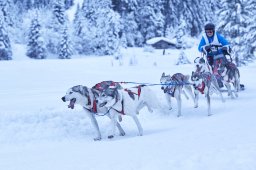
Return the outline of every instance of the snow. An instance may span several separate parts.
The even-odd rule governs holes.
[[[256,70],[256,64],[252,63],[248,66],[239,68],[241,75],[241,82],[246,85],[246,90],[239,93],[239,98],[231,99],[224,93],[226,102],[222,103],[217,95],[212,95],[212,110],[213,116],[207,116],[207,108],[205,98],[200,95],[199,108],[193,108],[192,100],[186,100],[183,96],[182,111],[183,117],[177,118],[177,106],[174,100],[173,105],[173,110],[169,110],[160,86],[150,86],[157,97],[154,101],[160,104],[151,114],[144,108],[138,116],[144,130],[144,135],[139,137],[134,123],[129,116],[124,116],[121,125],[126,132],[126,136],[117,136],[113,139],[106,139],[110,128],[110,120],[105,117],[97,117],[103,138],[101,141],[92,141],[95,134],[89,119],[84,113],[81,107],[77,106],[72,110],[67,108],[67,103],[61,102],[61,97],[65,94],[67,89],[75,85],[82,84],[90,87],[103,80],[128,81],[146,83],[158,83],[162,73],[171,74],[179,72],[190,75],[194,68],[193,64],[175,65],[180,53],[178,50],[167,50],[163,57],[161,50],[156,50],[151,53],[145,51],[141,48],[128,48],[121,51],[123,58],[122,65],[111,56],[98,57],[94,56],[73,56],[73,59],[65,60],[56,59],[38,60],[33,60],[26,57],[24,46],[14,45],[14,52],[13,61],[0,61],[0,97],[0,169],[7,170],[98,170],[104,169],[109,170],[195,170],[256,170],[256,164],[256,127],[255,123],[256,117],[254,106],[256,102],[256,80],[252,75]],[[184,51],[191,62],[199,55],[196,46]],[[137,60],[132,66],[129,62],[131,58]],[[135,84],[125,84],[127,88]]]

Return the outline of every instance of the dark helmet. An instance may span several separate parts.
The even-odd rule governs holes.
[[[211,23],[209,23],[205,25],[204,28],[206,30],[213,30],[214,32],[215,28],[215,25]]]

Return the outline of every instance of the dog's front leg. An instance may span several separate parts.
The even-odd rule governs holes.
[[[225,85],[228,91],[228,96],[231,96],[231,99],[234,99],[235,98],[232,91],[230,83],[226,82],[225,81]]]
[[[194,98],[195,103],[194,108],[197,108],[198,106],[199,95],[199,91],[195,89],[194,91],[195,99]]]
[[[166,94],[165,92],[165,96],[168,104],[169,110],[172,110],[171,95],[167,93]]]
[[[206,94],[207,101],[208,109],[208,116],[209,116],[213,115],[211,113],[211,103],[210,98],[209,89]]]
[[[94,139],[95,141],[100,140],[101,140],[101,135],[97,121],[95,117],[94,113],[90,112],[85,109],[84,109],[91,121],[93,126],[96,131],[97,135]]]
[[[181,115],[181,88],[180,87],[176,89],[174,95],[175,99],[176,97],[178,108],[178,112],[177,117],[180,117]]]
[[[115,130],[117,125],[117,119],[118,113],[115,112],[117,111],[110,111],[110,117],[112,125],[111,128],[111,132],[109,136],[108,137],[109,139],[113,138],[115,134]]]
[[[116,121],[116,125],[119,131],[120,136],[124,136],[125,134],[124,130],[123,129],[119,123],[117,122]],[[111,117],[108,113],[107,115],[111,120]]]

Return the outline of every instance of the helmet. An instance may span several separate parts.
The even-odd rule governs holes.
[[[204,28],[206,30],[213,30],[214,32],[215,28],[215,25],[211,23],[209,23],[205,25]]]

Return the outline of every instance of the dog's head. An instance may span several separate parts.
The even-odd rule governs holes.
[[[203,72],[204,70],[204,66],[205,68],[206,63],[205,59],[201,57],[197,57],[194,61],[195,68],[196,72]]]
[[[202,83],[202,77],[200,72],[196,72],[192,71],[191,80],[192,81],[194,86],[196,86]]]
[[[162,84],[161,88],[164,92],[165,94],[168,90],[168,82],[169,84],[172,80],[171,76],[169,75],[165,75],[165,73],[163,72],[161,77],[160,80],[161,85]]]
[[[69,106],[68,104],[68,108],[69,108],[73,109],[75,104],[88,105],[89,101],[87,100],[83,100],[89,97],[89,92],[87,87],[86,86],[78,85],[77,86],[73,86],[73,87],[67,90],[66,95],[61,98],[63,102],[70,101]]]
[[[99,107],[111,107],[120,100],[119,93],[117,88],[108,88],[104,90],[99,94],[98,101]]]

